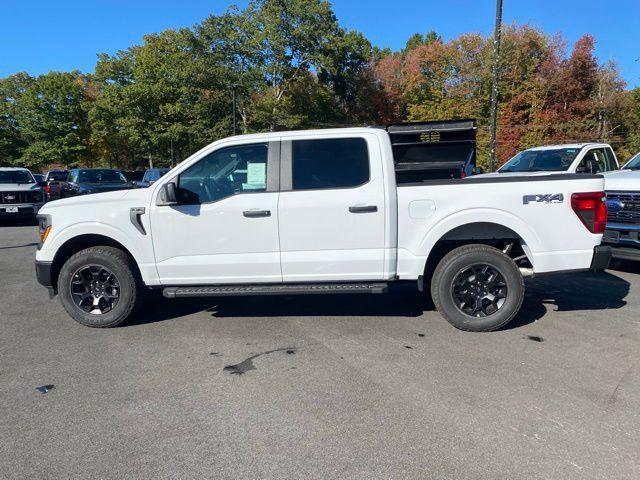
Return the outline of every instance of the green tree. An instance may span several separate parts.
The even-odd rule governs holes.
[[[78,72],[51,72],[40,76],[29,82],[17,101],[15,107],[15,119],[20,129],[20,136],[27,145],[20,150],[19,164],[36,169],[51,164],[76,165],[84,160],[87,149],[86,142],[89,130],[85,101],[86,77]]]
[[[0,80],[0,166],[12,166],[20,156],[22,151],[27,145],[27,143],[22,135],[21,127],[18,120],[22,97],[25,91],[34,81],[32,77],[25,73],[19,73]]]
[[[403,53],[406,53],[420,46],[424,46],[436,42],[442,41],[441,37],[434,31],[431,31],[424,35],[420,33],[414,33],[407,41],[404,48]]]

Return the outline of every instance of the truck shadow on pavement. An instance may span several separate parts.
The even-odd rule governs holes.
[[[361,317],[365,316],[418,317],[434,308],[429,295],[415,291],[415,285],[400,285],[395,287],[386,295],[315,295],[202,298],[168,300],[159,295],[152,297],[142,311],[129,325],[137,325],[162,321],[206,311],[214,318],[283,317],[298,316],[319,317]],[[535,322],[546,314],[549,307],[557,311],[602,310],[623,308],[626,304],[625,298],[629,292],[630,283],[610,272],[581,272],[538,276],[527,280],[525,297],[520,314],[504,329],[513,329]]]
[[[5,250],[10,249],[21,248],[37,246],[39,244],[36,242],[33,242],[29,243],[17,245],[3,246],[0,246],[0,250]]]
[[[630,283],[615,274],[608,272],[579,272],[543,275],[528,279],[525,283],[526,288],[524,301],[520,312],[513,321],[502,329],[512,329],[532,323],[544,316],[549,308],[559,312],[573,311],[618,309],[624,307],[627,303],[625,299],[630,289]]]

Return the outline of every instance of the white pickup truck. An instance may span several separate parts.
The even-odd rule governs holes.
[[[576,144],[563,144],[534,147],[520,152],[499,168],[496,172],[484,174],[484,176],[522,175],[544,175],[549,172],[566,173],[583,173],[598,174],[615,170],[619,168],[616,156],[610,145],[605,143],[578,143]]]
[[[65,309],[77,322],[94,327],[112,327],[130,319],[146,289],[162,289],[165,298],[185,297],[317,293],[383,293],[392,282],[413,281],[419,290],[428,289],[439,312],[457,328],[473,331],[495,330],[510,321],[519,311],[524,293],[523,275],[569,270],[604,269],[608,263],[611,249],[600,246],[606,220],[602,177],[597,175],[549,175],[542,178],[457,178],[419,181],[420,150],[429,151],[440,140],[424,133],[433,127],[408,124],[396,127],[394,133],[407,129],[401,141],[393,143],[385,128],[349,128],[242,135],[216,141],[182,162],[149,188],[81,196],[47,203],[39,215],[41,242],[36,254],[36,271],[39,282],[58,294]],[[396,156],[412,144],[411,175],[398,174]]]
[[[608,210],[608,219],[606,229],[604,233],[603,243],[612,246],[612,256],[618,259],[640,261],[640,153],[638,153],[617,171],[610,172],[605,175],[606,202]]]

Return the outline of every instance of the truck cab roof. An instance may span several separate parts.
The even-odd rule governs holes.
[[[0,167],[0,171],[25,171],[30,172],[30,170],[26,168],[22,167]]]

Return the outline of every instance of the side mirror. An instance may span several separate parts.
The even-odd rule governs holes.
[[[576,173],[589,173],[588,167],[581,165],[576,168]]]
[[[476,175],[480,175],[484,173],[484,171],[482,167],[480,166],[476,166],[473,170],[473,174]]]
[[[157,200],[156,204],[159,206],[163,206],[176,205],[177,203],[176,184],[173,182],[168,182],[161,187]]]

